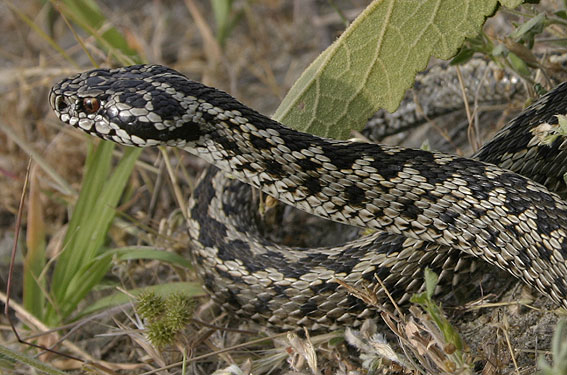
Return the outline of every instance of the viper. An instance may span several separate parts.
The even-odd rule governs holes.
[[[500,268],[543,293],[562,306],[567,308],[567,205],[558,194],[565,195],[566,143],[559,126],[567,111],[567,84],[562,84],[538,100],[507,125],[470,159],[436,152],[353,141],[327,139],[291,129],[251,109],[224,92],[191,80],[175,70],[159,65],[136,65],[114,69],[96,69],[64,79],[52,87],[48,100],[60,121],[98,137],[132,147],[164,145],[183,149],[211,163],[188,205],[191,254],[207,290],[219,304],[241,315],[284,327],[302,325],[314,327],[338,324],[368,315],[369,310],[356,301],[341,284],[374,289],[378,277],[403,299],[417,286],[418,276],[426,265],[440,262],[455,253],[464,258],[471,255]],[[248,184],[284,203],[329,220],[378,231],[341,246],[309,249],[282,247],[267,240],[251,229],[250,209],[241,205],[252,197]]]

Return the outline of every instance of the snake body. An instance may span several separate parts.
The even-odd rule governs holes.
[[[526,95],[525,87],[515,75],[503,74],[500,66],[490,60],[479,58],[475,58],[464,65],[460,66],[461,76],[467,78],[460,81],[455,69],[450,69],[449,62],[441,62],[418,74],[413,90],[408,90],[397,111],[390,113],[383,109],[378,110],[369,121],[364,130],[364,134],[375,140],[380,140],[386,137],[417,126],[431,120],[463,109],[461,81],[463,85],[471,106],[476,102],[486,106],[499,104],[503,102],[509,103],[517,98],[525,99]]]
[[[60,120],[93,135],[125,145],[138,147],[165,145],[181,148],[202,158],[238,180],[257,188],[283,202],[323,218],[380,232],[338,247],[311,249],[284,249],[263,239],[256,233],[247,234],[245,211],[233,202],[250,199],[250,193],[242,190],[240,182],[228,180],[214,168],[208,171],[188,207],[190,233],[194,243],[193,256],[206,287],[220,304],[242,315],[286,327],[301,324],[314,327],[339,323],[368,314],[336,281],[341,280],[350,285],[373,287],[376,274],[404,298],[416,283],[416,276],[424,265],[445,262],[451,254],[469,254],[499,267],[537,289],[561,305],[567,307],[567,205],[554,191],[565,195],[565,140],[558,132],[560,116],[567,113],[567,84],[560,85],[522,113],[474,156],[482,161],[434,152],[358,142],[331,140],[293,130],[245,106],[226,93],[191,80],[174,70],[158,65],[138,65],[115,69],[99,69],[75,75],[55,84],[50,93],[50,103]]]

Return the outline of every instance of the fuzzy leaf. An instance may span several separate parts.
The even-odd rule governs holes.
[[[303,73],[290,90],[274,114],[274,119],[302,131],[333,138],[347,138],[352,129],[361,129],[372,114],[381,107],[394,112],[406,91],[412,84],[416,73],[425,68],[431,56],[446,59],[454,56],[466,37],[473,37],[480,31],[485,19],[496,10],[497,0],[378,0],[370,4],[336,41],[321,54]],[[507,0],[506,5],[515,5],[519,0]]]

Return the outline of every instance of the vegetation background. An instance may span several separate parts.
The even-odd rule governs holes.
[[[358,345],[346,345],[342,332],[314,336],[309,340],[277,334],[236,320],[211,308],[186,260],[189,249],[181,209],[204,162],[174,151],[148,151],[141,154],[95,141],[74,130],[61,127],[48,106],[47,97],[50,86],[61,77],[99,65],[124,65],[144,61],[169,65],[195,79],[228,92],[264,114],[272,114],[296,79],[369,3],[361,0],[269,0],[53,1],[0,1],[0,248],[1,284],[5,287],[16,229],[21,226],[20,248],[16,258],[10,315],[25,338],[58,326],[64,328],[32,338],[36,344],[48,346],[95,364],[89,365],[57,355],[41,355],[40,360],[53,366],[45,369],[28,357],[37,352],[16,342],[6,318],[2,317],[0,367],[4,373],[59,372],[54,368],[77,373],[149,373],[239,374],[264,372],[298,374],[363,374],[378,368],[403,373],[470,371],[533,373],[539,355],[548,354],[557,318],[552,305],[540,297],[531,308],[514,304],[480,309],[472,306],[449,313],[467,345],[453,349],[444,337],[435,351],[425,343],[412,343],[424,362],[399,364],[382,358],[390,348],[371,336],[375,329],[367,326]],[[561,10],[565,11],[565,2],[549,0],[500,15],[485,26],[485,34],[497,45],[522,25],[540,17],[541,30],[533,33],[537,46],[525,46],[538,51],[565,46],[560,37],[543,33],[543,28],[560,27]],[[142,299],[151,315],[153,301],[185,308],[193,303],[197,321],[180,313],[184,324],[179,334],[159,335],[172,329],[133,310],[134,294],[151,285],[155,294]],[[403,136],[406,145],[417,147],[443,137],[444,132],[433,129]],[[29,190],[21,223],[16,220],[30,156],[33,160],[29,180]],[[190,298],[164,299],[180,291]],[[407,322],[398,322],[400,330],[416,328]],[[443,151],[467,153],[466,148],[449,149]],[[390,332],[384,325],[378,332]]]

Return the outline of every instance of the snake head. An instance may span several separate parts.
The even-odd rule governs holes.
[[[206,124],[202,112],[197,109],[203,103],[195,96],[208,88],[197,82],[192,81],[176,71],[160,65],[135,65],[116,69],[97,69],[82,73],[63,79],[52,87],[49,96],[50,105],[60,120],[89,134],[125,145],[141,147],[159,145],[184,146],[188,143],[199,140],[205,133]]]

